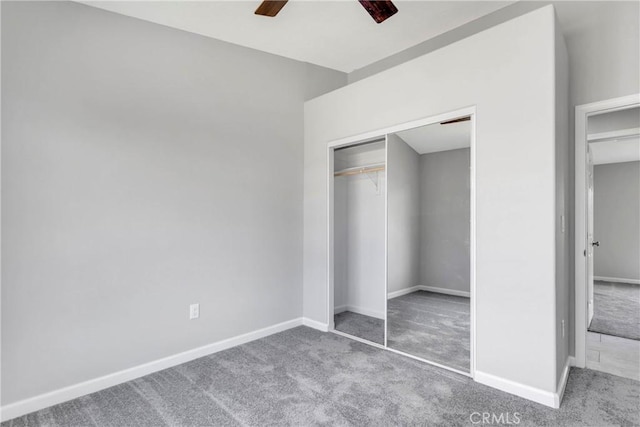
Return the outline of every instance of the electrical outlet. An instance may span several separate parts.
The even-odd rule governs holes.
[[[563,339],[565,336],[565,320],[563,319],[561,321],[562,335]]]
[[[189,319],[191,320],[199,318],[199,304],[197,303],[195,304],[191,304],[189,308]]]

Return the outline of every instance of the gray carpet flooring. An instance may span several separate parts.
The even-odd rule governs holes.
[[[6,422],[1,426],[211,426],[234,425],[257,426],[309,426],[313,425],[366,426],[400,425],[441,426],[471,425],[470,416],[475,412],[492,412],[496,414],[519,413],[520,426],[636,426],[640,424],[638,409],[640,382],[590,370],[572,369],[561,408],[556,410],[501,392],[474,382],[469,378],[334,334],[299,327],[205,357],[59,405]]]
[[[640,285],[635,284],[617,283],[598,281],[594,281],[594,315],[591,323],[589,327],[589,331],[631,339],[640,340]]]
[[[334,315],[334,328],[339,331],[357,337],[379,344],[384,345],[384,320],[377,318],[347,311]]]
[[[387,335],[387,345],[392,348],[466,372],[470,372],[470,298],[448,295],[425,291],[418,291],[388,300]]]

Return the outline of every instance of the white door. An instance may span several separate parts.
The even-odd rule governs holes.
[[[593,241],[594,225],[593,199],[594,189],[594,179],[593,175],[594,171],[592,156],[590,148],[587,143],[587,182],[588,186],[587,193],[587,241],[586,256],[587,268],[587,286],[588,308],[588,321],[587,328],[590,324],[594,314],[594,265],[593,261],[594,249]]]

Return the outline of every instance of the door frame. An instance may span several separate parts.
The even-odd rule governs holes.
[[[328,331],[383,349],[404,355],[441,368],[474,378],[476,369],[476,221],[476,106],[472,105],[440,114],[339,139],[327,142],[327,260],[327,315]],[[470,274],[470,372],[465,372],[386,347],[386,330],[387,314],[385,309],[385,338],[384,345],[373,343],[335,330],[334,317],[334,249],[333,235],[334,227],[334,150],[340,148],[352,145],[384,139],[386,149],[388,144],[387,135],[405,130],[437,123],[464,116],[470,116],[471,131],[470,146]],[[387,197],[385,193],[385,276],[387,275]],[[388,283],[388,277],[385,277],[385,307],[387,303]],[[385,152],[385,164],[387,159]]]
[[[574,248],[575,252],[575,317],[574,321],[575,351],[575,366],[582,368],[586,367],[586,351],[588,320],[587,270],[588,266],[586,254],[588,244],[587,239],[587,146],[587,126],[588,118],[597,115],[640,106],[640,93],[606,100],[575,106],[575,237]]]

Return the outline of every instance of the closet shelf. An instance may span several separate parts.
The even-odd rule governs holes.
[[[631,128],[629,129],[625,129],[607,132],[597,133],[588,134],[587,139],[591,143],[608,141],[612,140],[629,138],[636,137],[640,135],[640,128]]]
[[[334,173],[334,176],[338,177],[339,176],[347,176],[372,173],[386,170],[385,169],[385,163],[380,163],[382,164],[378,164],[356,167],[343,169]]]

